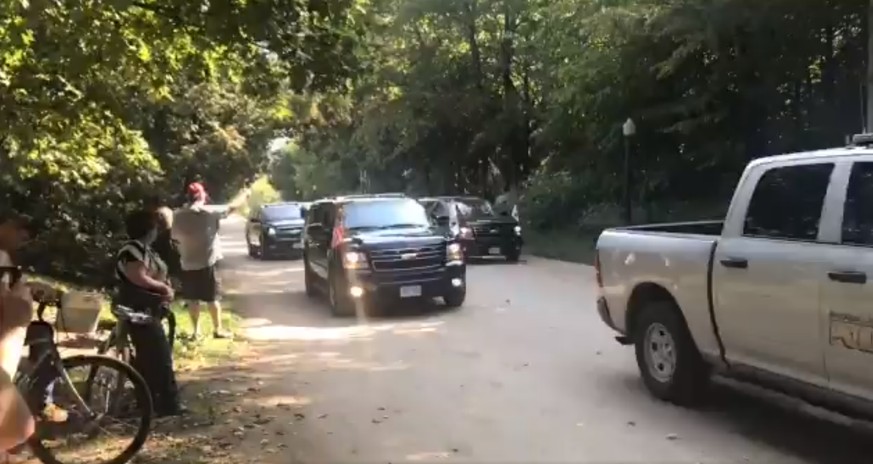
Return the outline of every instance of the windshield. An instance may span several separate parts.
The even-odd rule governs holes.
[[[344,208],[344,226],[349,229],[358,229],[404,227],[428,227],[429,223],[424,207],[415,200],[407,199],[402,200],[376,201],[365,201],[349,203]]]
[[[455,202],[460,215],[465,218],[485,218],[494,217],[495,213],[491,205],[487,200],[481,199],[462,199]]]
[[[270,220],[288,220],[299,219],[301,218],[300,209],[300,205],[296,204],[290,204],[292,205],[272,206],[263,209],[261,215],[263,219]]]

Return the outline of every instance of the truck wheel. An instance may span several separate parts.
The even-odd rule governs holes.
[[[347,286],[343,284],[342,279],[334,275],[330,275],[328,285],[329,300],[332,314],[337,317],[346,317],[353,316],[355,312],[354,302],[349,295]]]
[[[462,288],[449,290],[443,297],[443,299],[447,307],[452,308],[457,308],[461,307],[464,303],[466,295],[466,291],[465,287],[460,287]]]
[[[653,395],[660,399],[681,405],[691,405],[699,402],[704,395],[709,377],[709,370],[699,353],[684,322],[680,316],[678,308],[670,302],[652,302],[645,307],[634,328],[636,355],[637,363],[645,385]]]
[[[514,248],[507,252],[505,256],[508,262],[512,263],[516,263],[520,261],[521,250],[517,248]]]

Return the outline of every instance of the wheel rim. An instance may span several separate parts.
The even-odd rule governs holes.
[[[672,378],[675,372],[677,360],[674,340],[672,335],[664,325],[659,323],[653,323],[647,329],[644,339],[644,350],[646,365],[651,376],[659,382],[669,382]]]

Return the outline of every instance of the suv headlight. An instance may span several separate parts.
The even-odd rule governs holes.
[[[456,243],[450,243],[446,249],[446,256],[447,262],[463,262],[463,250],[460,244]]]
[[[269,236],[273,236],[277,233],[276,232],[275,228],[271,227],[270,226],[267,230],[267,235]]]
[[[343,264],[344,268],[349,269],[363,269],[368,267],[367,259],[365,254],[361,252],[357,251],[348,251],[343,254]]]
[[[519,236],[520,236],[522,232],[522,228],[520,225],[516,225],[514,228],[515,234]]]

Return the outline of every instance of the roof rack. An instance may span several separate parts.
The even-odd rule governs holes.
[[[873,133],[862,133],[860,134],[856,134],[852,136],[851,146],[868,146],[873,145]]]

